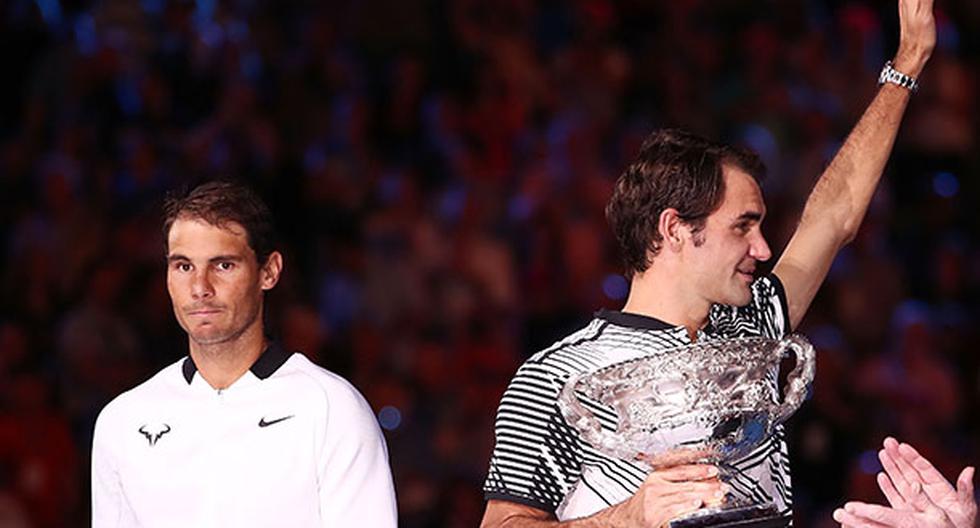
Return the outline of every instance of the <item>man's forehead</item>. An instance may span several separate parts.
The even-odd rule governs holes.
[[[243,252],[251,251],[248,245],[246,229],[236,222],[230,221],[216,225],[199,218],[189,217],[178,217],[171,226],[168,235],[168,251],[172,254],[179,248],[194,248],[198,250],[212,248],[223,253],[232,248],[238,248]]]
[[[736,216],[741,216],[745,214],[752,214],[760,217],[765,215],[766,207],[760,186],[753,176],[738,168],[730,165],[726,165],[722,167],[725,180],[725,202],[722,207]]]
[[[218,222],[212,222],[201,217],[180,215],[176,218],[170,228],[171,237],[175,231],[194,231],[201,232],[215,230],[224,231],[231,235],[236,236],[245,237],[247,233],[246,229],[238,222],[231,220],[226,220]]]

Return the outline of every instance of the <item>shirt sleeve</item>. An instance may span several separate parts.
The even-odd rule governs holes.
[[[107,434],[108,422],[112,421],[107,415],[111,414],[110,407],[106,407],[100,414],[95,426],[92,451],[91,472],[92,528],[110,528],[136,525],[136,521],[123,492],[116,461],[116,454],[109,442],[111,436]]]
[[[368,528],[395,528],[397,524],[397,507],[386,445],[371,408],[354,388],[346,384],[328,391],[328,409],[325,433],[322,438],[318,467],[320,519],[323,527],[350,526]]]
[[[563,419],[557,405],[561,384],[544,366],[533,359],[520,368],[501,399],[495,423],[495,443],[484,488],[485,498],[511,501],[554,513],[573,483],[580,478],[583,459],[581,446],[576,436]]]
[[[713,305],[710,315],[710,321],[717,331],[729,337],[761,336],[779,340],[791,332],[786,296],[782,283],[776,275],[770,274],[753,282],[751,286],[752,297],[748,305],[738,307],[723,305]]]
[[[755,315],[759,326],[765,336],[773,338],[781,338],[792,332],[791,328],[785,291],[780,279],[773,273],[756,281],[753,285],[753,304],[755,308]]]

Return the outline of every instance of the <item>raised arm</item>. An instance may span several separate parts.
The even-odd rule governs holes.
[[[807,310],[839,249],[853,239],[864,216],[893,146],[899,126],[910,96],[909,89],[890,83],[884,83],[835,157],[816,183],[807,201],[798,227],[774,270],[785,287],[791,325],[795,329]],[[915,78],[921,73],[935,45],[936,34],[932,0],[898,0],[901,35],[899,48],[892,65],[896,70]]]

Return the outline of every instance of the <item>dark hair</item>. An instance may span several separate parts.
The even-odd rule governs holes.
[[[673,208],[677,210],[681,219],[697,234],[704,228],[707,217],[720,206],[725,189],[722,167],[726,165],[733,166],[750,174],[758,183],[764,178],[765,168],[758,156],[749,150],[728,146],[682,130],[666,129],[652,133],[643,143],[637,157],[626,169],[617,181],[613,195],[606,208],[607,219],[620,247],[628,277],[644,271],[650,266],[652,257],[659,253],[663,241],[658,229],[659,217],[666,208]]]
[[[248,244],[255,254],[260,265],[265,263],[277,244],[276,235],[270,210],[258,195],[248,187],[230,181],[212,181],[200,185],[188,191],[170,195],[165,199],[163,231],[165,244],[167,244],[170,230],[174,222],[179,218],[200,219],[212,225],[222,227],[231,222],[241,225],[245,230]]]

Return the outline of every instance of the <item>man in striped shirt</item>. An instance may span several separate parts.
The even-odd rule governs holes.
[[[755,264],[769,260],[771,252],[759,228],[766,211],[759,184],[763,168],[755,155],[676,130],[658,131],[646,140],[638,156],[619,178],[606,215],[621,247],[632,287],[623,311],[598,313],[589,325],[529,359],[519,370],[501,400],[495,427],[496,441],[484,490],[488,501],[482,527],[518,527],[663,526],[671,519],[718,502],[727,493],[773,504],[789,517],[792,499],[785,441],[780,428],[754,452],[735,463],[736,476],[724,485],[717,478],[717,468],[705,465],[681,466],[649,473],[637,465],[602,454],[583,441],[563,419],[557,405],[557,396],[569,376],[695,341],[755,335],[779,338],[798,325],[840,248],[854,238],[884,168],[914,83],[936,44],[932,0],[899,0],[901,36],[898,53],[882,74],[880,90],[810,194],[797,229],[771,274],[754,280]],[[604,428],[615,429],[615,417],[611,410],[594,407]]]

